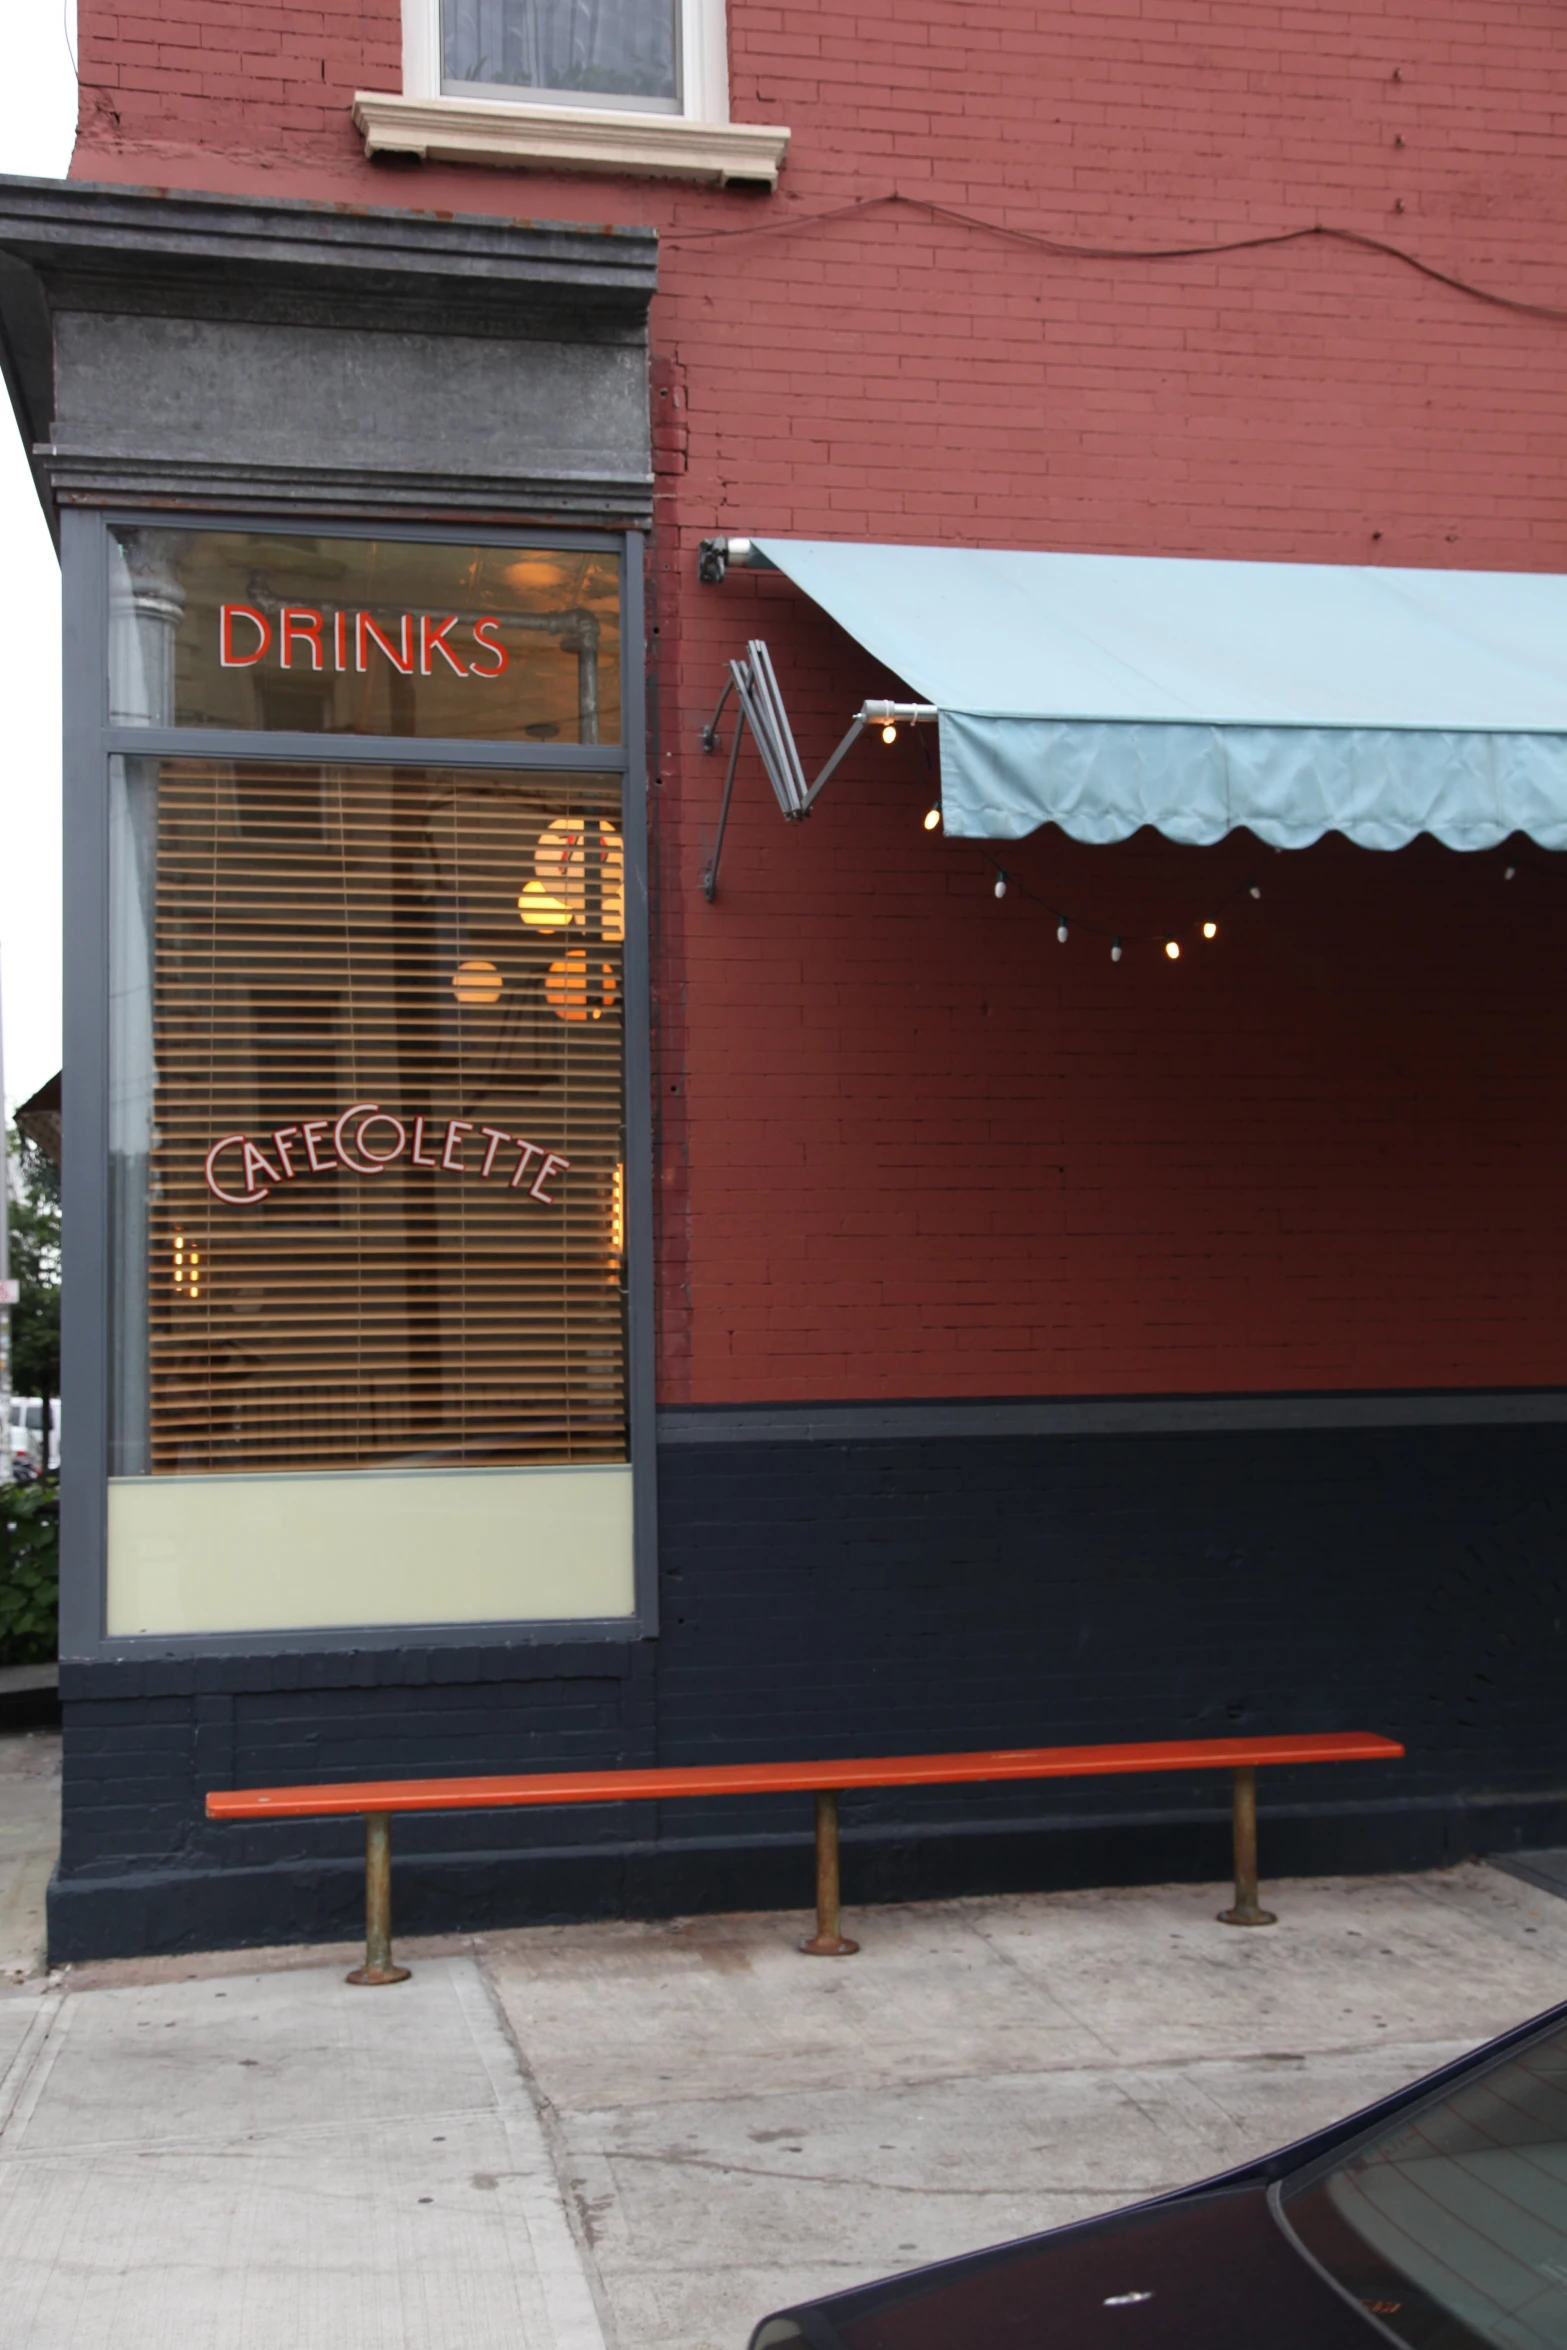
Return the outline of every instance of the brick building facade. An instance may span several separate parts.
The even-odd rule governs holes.
[[[200,1821],[205,1788],[261,1780],[1366,1725],[1406,1741],[1405,1765],[1277,1788],[1267,1852],[1277,1867],[1402,1865],[1567,1837],[1554,1707],[1567,1559],[1567,1244],[1554,1204],[1564,1051],[1551,981],[1559,884],[1530,843],[1465,857],[1428,839],[1381,857],[1331,835],[1309,850],[1074,842],[1050,827],[1001,850],[923,830],[935,778],[922,735],[859,743],[804,827],[784,827],[747,747],[714,901],[703,894],[725,764],[700,746],[730,659],[765,637],[811,773],[864,696],[907,693],[777,572],[700,581],[698,547],[715,534],[1550,574],[1567,544],[1561,419],[1567,51],[1544,0],[1365,11],[933,4],[879,14],[727,4],[728,126],[770,126],[781,161],[693,159],[674,128],[654,164],[550,160],[547,120],[528,154],[497,152],[492,107],[414,89],[420,0],[340,12],[219,0],[82,0],[80,129],[65,212],[0,220],[0,242],[50,312],[53,425],[8,329],[45,492],[58,511],[363,528],[380,517],[469,535],[631,528],[645,547],[650,1327],[657,1507],[636,1634],[410,1623],[376,1641],[83,1635],[65,1654],[66,1835],[51,1927],[60,1955],[338,1931],[358,1898],[352,1829],[301,1824],[247,1841]],[[807,1821],[784,1803],[551,1821],[456,1817],[403,1835],[400,1910],[407,1925],[805,1898]],[[861,1800],[845,1812],[855,1885],[883,1894],[1222,1872],[1223,1791],[1148,1784]],[[436,477],[465,427],[460,353],[506,343],[523,443],[554,433],[566,378],[530,392],[529,350],[552,334],[591,354],[635,339],[584,257],[603,230],[655,232],[657,277],[641,346],[649,440],[589,512],[536,465],[463,457],[461,498]],[[224,375],[205,359],[190,479],[174,445],[113,448],[112,403],[71,337],[135,311],[133,370],[235,313],[219,255],[230,224],[255,292],[244,332],[295,336],[276,451],[224,452]],[[368,353],[433,337],[449,350],[384,419],[374,366],[331,363],[313,416],[308,336],[328,331],[327,265],[294,252],[334,240]],[[463,316],[418,312],[412,271],[463,279]],[[1157,941],[1222,906],[1219,938],[1171,964]],[[352,481],[343,387],[359,383],[367,474]],[[687,49],[715,20],[687,0]]]

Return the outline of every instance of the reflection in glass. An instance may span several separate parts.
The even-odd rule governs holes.
[[[157,763],[141,759],[116,759],[110,762],[109,1085],[109,1205],[112,1258],[131,1270],[131,1279],[115,1284],[110,1313],[111,1475],[139,1474],[147,1467],[147,1283],[140,1270],[147,1262],[156,1073],[152,984],[157,816]],[[184,1285],[183,1246],[178,1263]]]
[[[121,526],[110,533],[111,724],[585,744],[620,741],[619,559],[608,552]]]
[[[623,905],[617,776],[190,759],[115,761],[112,806],[113,1443],[116,1474],[616,1461],[627,1458],[624,1311]],[[543,841],[554,842],[568,930],[536,929],[517,917]]]
[[[1567,2029],[1559,2025],[1449,2091],[1441,2092],[1285,2185],[1282,2206],[1290,2227],[1335,2280],[1412,2350],[1562,2350],[1567,2343]]]
[[[678,106],[676,0],[442,0],[444,84],[525,90],[532,95],[554,95],[589,105],[631,101],[638,110],[673,110]]]

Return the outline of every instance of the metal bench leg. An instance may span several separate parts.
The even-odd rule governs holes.
[[[391,1963],[391,1860],[389,1815],[383,1812],[365,1814],[366,1852],[365,1894],[366,1916],[366,1955],[364,1965],[348,1973],[347,1982],[364,1986],[389,1985],[409,1979],[410,1969]]]
[[[816,1793],[816,1897],[817,1929],[814,1937],[801,1941],[800,1949],[809,1955],[844,1956],[858,1952],[859,1944],[840,1935],[840,1889],[838,1795],[837,1791]]]
[[[1236,1926],[1265,1926],[1276,1922],[1276,1915],[1259,1907],[1256,1810],[1256,1767],[1239,1765],[1233,1772],[1233,1830],[1235,1903],[1232,1909],[1219,1913],[1219,1921]]]

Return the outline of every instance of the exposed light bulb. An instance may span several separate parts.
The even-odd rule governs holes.
[[[1253,879],[1249,879],[1246,885],[1248,893],[1253,900],[1259,900],[1262,894],[1259,884]]]
[[[1510,864],[1505,868],[1504,880],[1511,882],[1515,877],[1518,869],[1515,864]]]
[[[998,871],[997,877],[994,887],[994,894],[998,900],[1005,897],[1007,889],[1007,877],[1005,873]]]
[[[1121,937],[1116,937],[1113,941],[1111,952],[1111,961],[1117,963],[1122,959],[1123,949]]]
[[[883,742],[888,745],[894,744],[897,739],[897,729],[894,723],[890,721],[883,724],[881,732]]]
[[[1067,921],[1064,917],[1058,915],[1056,935],[1059,943],[1063,944],[1067,943],[1069,932]]]
[[[926,813],[923,819],[923,827],[928,833],[940,828],[942,821],[940,806],[933,806]]]
[[[1172,938],[1165,942],[1164,952],[1169,959],[1173,961],[1179,959],[1181,950],[1178,941]]]
[[[1202,925],[1202,936],[1207,940],[1212,940],[1217,936],[1218,926],[1216,920],[1208,919]]]

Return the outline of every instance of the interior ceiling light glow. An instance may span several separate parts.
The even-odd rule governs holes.
[[[451,983],[453,993],[458,1003],[468,1007],[491,1006],[499,999],[503,985],[502,975],[496,966],[489,961],[476,959],[463,962],[452,976]]]
[[[535,879],[527,882],[517,900],[519,914],[523,922],[531,928],[549,931],[568,927],[576,919],[571,905],[549,893],[541,881]]]

